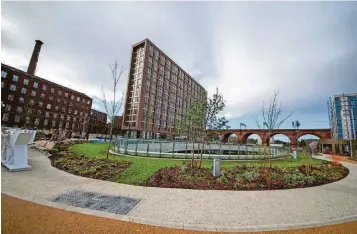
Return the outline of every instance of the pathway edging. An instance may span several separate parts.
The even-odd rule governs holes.
[[[350,215],[338,218],[331,218],[327,220],[296,223],[277,224],[269,225],[253,225],[239,226],[235,225],[229,226],[199,224],[187,224],[179,222],[169,222],[133,216],[132,211],[127,215],[118,215],[106,212],[87,209],[83,208],[75,207],[49,201],[42,198],[32,197],[27,197],[18,192],[15,187],[12,192],[11,189],[7,189],[6,184],[2,189],[4,194],[24,200],[29,201],[43,205],[69,211],[101,217],[142,224],[146,224],[156,226],[165,227],[188,230],[213,231],[237,232],[258,231],[269,231],[278,230],[297,229],[315,227],[338,224],[351,221],[357,221],[357,213],[354,215]],[[151,189],[139,186],[130,186],[132,190],[136,187],[139,190]],[[97,183],[105,182],[98,180],[90,179],[87,181],[94,181]],[[66,173],[68,177],[76,177],[78,176]],[[8,174],[5,172],[1,172],[7,176],[16,175],[14,174]],[[143,202],[148,198],[142,197]],[[47,164],[51,167],[49,159]],[[47,157],[43,153],[42,156]],[[3,167],[2,170],[6,170]],[[325,155],[323,158],[326,159]],[[342,163],[346,165],[347,163]],[[15,174],[18,175],[22,174]]]

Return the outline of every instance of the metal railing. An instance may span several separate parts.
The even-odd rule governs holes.
[[[166,141],[154,140],[128,139],[115,139],[112,144],[112,151],[119,154],[131,155],[147,157],[166,158],[188,159],[192,157],[193,151],[195,155],[194,158],[199,158],[201,154],[203,158],[208,159],[219,158],[223,160],[259,160],[270,156],[270,158],[275,159],[286,158],[291,156],[292,152],[290,147],[270,146],[266,148],[264,154],[264,147],[256,145],[236,145],[220,143],[212,143],[208,142],[203,145],[199,142]]]

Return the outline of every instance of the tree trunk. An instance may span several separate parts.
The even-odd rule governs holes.
[[[203,157],[204,146],[206,141],[206,140],[205,136],[202,140],[201,154],[200,155],[199,168],[201,168]]]
[[[110,127],[110,137],[108,145],[107,154],[107,160],[109,156],[109,152],[112,139],[112,134],[113,130],[112,132],[113,128],[113,124],[111,124]]]
[[[191,168],[195,167],[194,166],[194,155],[195,157],[194,150],[194,138],[193,141],[193,148],[192,155],[191,164]]]

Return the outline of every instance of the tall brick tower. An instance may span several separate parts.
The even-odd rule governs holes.
[[[28,68],[27,73],[30,75],[34,75],[36,70],[38,60],[40,51],[43,44],[43,42],[39,40],[34,41],[36,42],[31,58]]]

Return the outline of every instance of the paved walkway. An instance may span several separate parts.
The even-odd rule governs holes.
[[[172,227],[181,229],[223,231],[244,231],[273,230],[319,226],[357,220],[357,165],[346,163],[342,163],[350,169],[349,177],[331,184],[310,188],[268,191],[212,191],[158,188],[143,187],[113,183],[75,176],[52,167],[48,158],[44,155],[35,151],[30,151],[30,159],[31,171],[11,173],[2,167],[2,192],[6,194],[45,205],[98,216],[166,227]],[[68,206],[48,201],[52,197],[74,189],[80,189],[114,195],[118,195],[141,199],[140,203],[127,215],[117,215],[109,213]]]
[[[199,231],[183,230],[166,228],[120,221],[87,215],[53,208],[21,200],[4,195],[2,195],[2,234],[27,234],[31,229],[31,233],[42,234],[54,233],[59,234],[114,234],[118,233],[129,234],[135,233],[162,234],[170,233],[171,234],[203,234]],[[320,234],[324,233],[333,234],[356,234],[357,226],[357,221],[348,222],[348,223],[304,229],[266,232],[256,232],[253,234]],[[212,234],[215,232],[205,232],[205,234]]]

